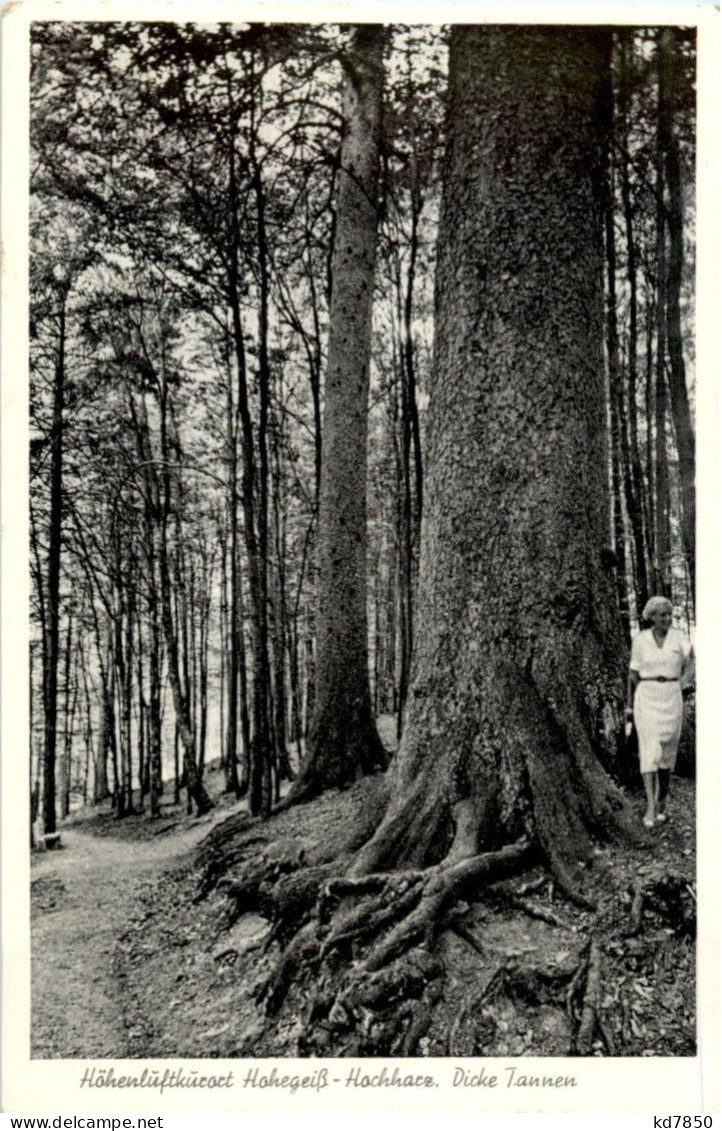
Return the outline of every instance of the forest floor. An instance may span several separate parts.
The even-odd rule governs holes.
[[[378,809],[380,778],[371,778],[261,822],[250,818],[244,807],[221,794],[221,774],[209,772],[206,782],[219,807],[200,820],[169,804],[156,822],[141,814],[119,821],[100,809],[86,809],[61,827],[63,848],[32,858],[32,1056],[37,1058],[297,1056],[302,1053],[309,999],[304,984],[292,989],[279,1012],[269,1017],[256,999],[278,960],[278,943],[269,943],[269,923],[258,911],[235,907],[223,887],[249,860],[262,855],[282,873],[321,860],[360,815]],[[455,905],[435,943],[445,970],[444,990],[415,1053],[430,1056],[564,1056],[572,1049],[580,1005],[574,971],[588,964],[588,939],[595,937],[600,977],[597,999],[599,1026],[590,1051],[597,1056],[689,1056],[695,1053],[695,783],[674,778],[667,823],[652,830],[637,849],[600,847],[588,884],[599,904],[596,914],[570,906],[541,867],[483,890],[474,902]],[[346,1053],[342,1043],[319,1049],[318,1032],[313,1047],[335,1057]],[[643,799],[635,794],[631,800],[641,818]],[[390,746],[390,720],[382,736]]]

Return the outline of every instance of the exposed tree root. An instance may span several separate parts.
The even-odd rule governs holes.
[[[589,945],[587,944],[582,950],[577,968],[570,982],[566,995],[566,1008],[572,1034],[576,1031],[579,1023],[580,997],[582,987],[587,974],[589,957]]]
[[[477,953],[484,958],[486,953],[483,947],[472,930],[468,927],[460,917],[452,913],[444,922],[444,926],[455,933],[473,949]]]
[[[517,896],[524,897],[537,893],[544,888],[550,888],[551,882],[549,875],[545,872],[536,879],[528,881],[520,885],[517,892]]]
[[[631,925],[630,934],[635,935],[639,934],[641,930],[645,893],[643,882],[637,881],[634,888],[633,897],[630,912]]]
[[[404,1021],[408,1015],[408,1024],[400,1042],[400,1047],[392,1047],[392,1054],[404,1056],[413,1056],[417,1049],[419,1042],[429,1029],[431,1024],[434,1006],[443,996],[439,978],[428,983],[419,1001],[414,1004],[410,1004],[402,1017]]]
[[[218,882],[216,886],[236,902],[240,913],[261,910],[262,892],[277,882],[280,877],[299,869],[305,864],[305,854],[303,849],[281,842],[269,845],[265,852],[246,861],[238,872],[233,876]]]
[[[527,898],[520,892],[509,890],[501,884],[495,886],[487,893],[493,900],[506,907],[519,910],[530,917],[546,923],[551,926],[569,930],[571,925],[549,908],[545,908],[536,902]]]
[[[283,1003],[289,990],[296,979],[305,980],[309,974],[313,974],[317,966],[318,944],[313,923],[311,922],[302,927],[282,954],[271,975],[258,989],[255,996],[257,1001],[265,1003],[266,1012],[270,1015],[275,1014]]]
[[[485,854],[459,861],[449,867],[443,864],[429,870],[423,884],[423,890],[417,906],[385,939],[381,939],[366,958],[365,965],[368,970],[376,970],[413,944],[430,942],[438,928],[442,912],[451,901],[467,893],[479,884],[518,870],[533,859],[533,851],[528,841],[523,838],[514,844],[497,852]]]
[[[246,899],[255,896],[261,911],[273,919],[272,940],[283,946],[288,942],[299,913],[307,920],[281,955],[272,976],[258,993],[269,1014],[277,1012],[291,986],[300,980],[313,988],[303,1047],[306,1054],[320,1055],[330,1048],[342,1048],[346,1055],[375,1053],[410,1055],[428,1028],[434,1005],[441,995],[443,966],[432,950],[436,935],[445,924],[444,913],[452,901],[475,890],[480,884],[512,874],[534,860],[533,849],[525,838],[503,849],[431,867],[425,871],[327,878],[328,864],[283,875],[272,888],[258,883],[257,866],[230,886],[230,894]],[[311,910],[313,892],[319,895]]]
[[[268,940],[268,945],[276,941],[284,949],[300,928],[306,924],[314,912],[317,902],[319,889],[338,867],[337,862],[303,868],[283,875],[275,881],[261,883],[259,890],[259,909],[273,924]]]
[[[553,854],[549,859],[550,868],[553,876],[560,890],[571,902],[583,909],[594,912],[597,910],[597,903],[583,892],[581,888],[581,879],[575,878],[557,854]]]
[[[612,1038],[609,1028],[598,1009],[596,1018],[597,1028],[604,1042],[608,1056],[615,1057],[617,1054],[616,1042]]]
[[[459,903],[480,896],[563,930],[571,929],[561,916],[526,895],[549,883],[548,875],[512,890],[503,880],[536,862],[537,851],[525,837],[500,850],[461,857],[453,851],[440,863],[421,870],[336,876],[337,860],[308,866],[302,853],[287,844],[248,862],[225,888],[237,908],[258,910],[273,923],[263,949],[281,948],[271,974],[256,995],[269,1017],[276,1015],[292,989],[294,1009],[306,1009],[304,1032],[297,1049],[300,1055],[319,1056],[414,1055],[431,1027],[446,984],[444,967],[435,949],[439,932],[452,929],[487,963],[489,952],[460,914]],[[606,1055],[616,1056],[617,1042],[601,1012],[602,951],[600,941],[594,935],[574,956],[564,952],[550,962],[506,961],[497,967],[459,1013],[447,1037],[448,1056],[480,1055],[504,1040],[510,1009],[522,1016],[528,1008],[566,1009],[571,1033],[571,1055],[588,1056],[601,1047]],[[684,912],[692,896],[670,877],[636,890],[635,901],[641,907],[649,895],[654,906],[669,921],[677,917],[681,933],[691,930]],[[621,1044],[629,1026],[622,1003]]]
[[[322,957],[326,957],[335,949],[339,949],[361,942],[365,939],[378,934],[412,909],[419,903],[422,893],[422,884],[418,876],[401,873],[387,877],[383,888],[368,906],[366,902],[340,916],[334,927],[330,928],[321,951]]]
[[[485,983],[480,992],[468,1000],[453,1022],[447,1040],[447,1056],[456,1057],[466,1054],[458,1047],[457,1040],[459,1032],[471,1014],[478,1014],[484,1004],[490,999],[498,995],[503,988],[506,963],[501,963],[492,973]]]
[[[516,897],[510,900],[510,906],[522,911],[530,917],[546,923],[551,926],[563,929],[570,929],[570,924],[549,909],[544,908],[530,900]]]
[[[412,1055],[416,1045],[428,1026],[434,1004],[441,994],[441,980],[445,970],[437,957],[421,948],[415,948],[396,961],[373,973],[361,975],[355,969],[346,967],[339,972],[325,965],[319,973],[319,991],[313,1004],[302,1050],[305,1054],[318,1053],[327,1047],[342,1048],[345,1055]]]
[[[592,939],[590,945],[587,972],[587,980],[580,1022],[574,1043],[574,1051],[578,1056],[591,1056],[593,1037],[598,1024],[598,1018],[601,976],[601,954],[599,944],[596,939]]]
[[[579,967],[579,955],[569,963],[538,964],[508,960],[498,965],[487,979],[481,990],[467,1001],[452,1026],[447,1041],[447,1056],[480,1055],[494,1042],[497,1026],[497,1009],[502,997],[516,1007],[563,1006],[565,988],[576,975]],[[467,1033],[465,1041],[459,1036],[465,1029]]]
[[[239,911],[258,910],[273,923],[264,947],[281,949],[271,975],[256,995],[272,1017],[293,989],[293,1008],[307,1008],[306,1027],[297,1050],[303,1055],[412,1055],[427,1031],[444,986],[444,969],[435,950],[439,931],[450,927],[485,959],[484,948],[471,929],[449,911],[457,901],[478,896],[486,887],[544,860],[564,895],[586,909],[596,909],[590,896],[591,836],[606,830],[611,841],[623,837],[627,813],[615,788],[594,764],[588,737],[563,695],[547,699],[530,678],[526,683],[513,669],[514,703],[508,715],[503,748],[524,749],[519,811],[500,812],[493,800],[498,783],[489,784],[482,774],[468,775],[464,761],[452,763],[454,777],[440,773],[438,788],[431,788],[427,771],[402,783],[394,777],[388,788],[390,803],[381,822],[366,820],[377,827],[353,856],[347,842],[332,862],[321,857],[311,866],[295,846],[287,844],[246,862],[225,888]],[[614,1045],[599,1016],[600,952],[595,940],[582,960],[577,955],[572,967],[506,964],[472,1001],[448,1041],[454,1055],[461,1055],[460,1025],[468,1025],[473,1052],[492,1045],[496,1022],[489,994],[505,995],[504,1011],[542,1004],[567,1011],[576,1055],[589,1055],[598,1030],[608,1052]],[[569,931],[569,922],[529,896],[549,881],[548,873],[518,891],[491,890],[489,896],[553,927]],[[515,842],[498,848],[499,830],[516,829]],[[301,791],[316,787],[302,772],[294,787]],[[571,742],[587,746],[572,758],[569,778]],[[562,1042],[570,1040],[562,1021]]]

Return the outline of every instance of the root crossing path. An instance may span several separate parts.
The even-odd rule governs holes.
[[[36,859],[31,874],[33,893],[31,935],[32,952],[31,1057],[39,1059],[62,1058],[119,1058],[128,1055],[129,1037],[124,1025],[120,986],[115,973],[114,954],[117,940],[137,905],[143,883],[178,865],[184,856],[206,835],[215,822],[230,815],[227,808],[169,835],[136,841],[96,836],[72,827],[62,829],[62,848]]]

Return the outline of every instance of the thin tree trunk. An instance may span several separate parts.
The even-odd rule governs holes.
[[[110,709],[109,714],[111,763],[113,774],[113,784],[111,794],[113,808],[117,811],[121,789],[121,778],[119,764],[119,750],[116,701],[117,677],[116,665],[114,662],[110,675],[110,686],[109,699]]]
[[[282,465],[283,423],[276,416],[271,433],[272,448],[271,455],[271,479],[273,496],[272,511],[273,521],[271,530],[273,547],[272,560],[272,579],[273,593],[269,608],[273,665],[272,698],[275,757],[280,780],[292,781],[295,775],[290,763],[287,745],[287,699],[285,662],[287,629],[286,570],[286,543],[284,478]]]
[[[58,339],[53,388],[53,409],[51,442],[49,545],[47,563],[47,648],[44,678],[45,728],[44,742],[43,803],[43,825],[45,833],[50,834],[56,832],[56,784],[57,696],[60,620],[60,587],[64,422],[63,418],[66,353],[66,295],[62,294],[58,316]]]
[[[100,693],[101,697],[97,751],[95,765],[93,801],[97,804],[107,799],[110,795],[108,780],[108,759],[114,730],[113,711],[113,698],[110,674],[112,666],[112,630],[109,622],[104,651],[101,643],[99,627],[96,621],[96,643],[100,676]]]
[[[147,596],[145,604],[149,638],[148,663],[147,754],[147,786],[150,796],[150,813],[153,818],[160,816],[160,797],[162,793],[162,739],[161,672],[162,652],[158,568],[158,545],[160,514],[160,492],[157,469],[153,456],[145,394],[141,393],[137,400],[128,386],[128,404],[136,435],[138,455],[143,467],[145,487],[144,498],[144,551],[145,555]]]
[[[656,270],[657,274],[656,317],[655,426],[655,588],[657,593],[671,598],[670,492],[667,447],[667,400],[665,366],[666,352],[666,286],[667,276],[664,189],[664,138],[666,114],[664,85],[660,82],[659,90],[657,134],[656,217]]]
[[[631,647],[631,635],[629,601],[627,586],[627,569],[625,533],[622,499],[622,482],[623,472],[621,467],[620,442],[619,434],[620,430],[617,407],[612,399],[610,406],[612,424],[611,433],[612,493],[612,521],[614,545],[616,589],[620,618],[627,646]]]
[[[269,816],[274,799],[273,773],[278,774],[277,753],[271,734],[274,724],[270,699],[271,679],[268,614],[269,598],[269,510],[268,497],[269,475],[268,436],[272,374],[269,359],[269,306],[270,292],[267,237],[265,217],[266,203],[262,172],[256,152],[255,102],[252,102],[249,138],[249,151],[256,211],[256,228],[259,286],[258,363],[259,420],[258,427],[258,556],[256,560],[258,609],[254,622],[258,626],[254,652],[254,730],[252,739],[249,796],[250,813]]]
[[[167,402],[168,393],[165,374],[160,377],[160,433],[162,468],[162,489],[159,554],[161,602],[161,617],[165,642],[168,667],[168,676],[174,703],[178,734],[183,747],[183,767],[189,796],[194,801],[199,815],[212,810],[214,804],[207,792],[197,771],[194,734],[188,701],[184,692],[178,646],[177,628],[173,616],[168,541],[168,518],[170,510],[171,487],[170,483]],[[176,772],[176,791],[180,787]]]
[[[144,799],[150,789],[150,783],[149,762],[147,740],[148,731],[147,722],[147,704],[144,692],[145,688],[144,657],[144,640],[140,612],[139,608],[136,614],[135,636],[136,640],[136,723],[137,727],[136,740],[138,751],[138,778],[140,809],[144,808]]]
[[[177,718],[174,724],[174,741],[173,745],[174,761],[174,804],[179,806],[181,797],[181,772],[180,749],[180,733]]]
[[[208,722],[209,645],[211,606],[211,590],[213,578],[213,557],[204,541],[202,550],[203,554],[202,568],[200,580],[201,590],[199,598],[198,627],[199,631],[198,664],[198,686],[200,731],[198,757],[199,774],[203,775],[205,766]]]
[[[606,347],[609,381],[609,395],[611,430],[612,496],[615,567],[619,612],[627,644],[631,643],[629,600],[627,591],[625,534],[622,501],[622,489],[633,529],[638,522],[633,490],[625,420],[622,375],[620,370],[619,341],[617,314],[616,257],[614,221],[614,167],[612,159],[614,132],[613,93],[610,71],[605,86],[605,143],[604,150],[605,172],[603,188],[606,262]]]
[[[633,49],[633,31],[625,29],[621,33],[621,69],[619,103],[621,162],[621,191],[625,230],[627,278],[629,287],[628,410],[630,455],[636,520],[630,519],[635,550],[635,569],[637,585],[637,610],[641,611],[649,597],[650,560],[649,547],[652,541],[652,532],[647,493],[645,489],[640,455],[637,416],[637,362],[638,340],[637,259],[634,233],[629,175],[628,128],[629,51]]]
[[[402,656],[399,692],[399,738],[408,689],[408,681],[413,650],[414,622],[414,595],[418,562],[418,547],[422,510],[423,488],[423,474],[419,420],[416,391],[417,384],[412,325],[415,281],[419,241],[418,231],[421,208],[417,179],[416,161],[412,160],[411,231],[409,247],[409,261],[405,283],[403,307],[403,344],[401,370],[402,408],[403,495],[402,516],[402,572],[403,576],[402,597]]]
[[[71,680],[73,634],[73,618],[72,607],[67,610],[67,628],[65,646],[64,668],[63,705],[64,724],[63,731],[63,742],[60,763],[59,787],[60,801],[60,815],[62,820],[68,817],[70,809],[70,792],[72,737]]]
[[[221,575],[219,609],[219,636],[220,644],[219,667],[219,730],[221,754],[220,759],[221,766],[226,782],[225,719],[226,687],[228,662],[227,658],[229,637],[227,625],[228,604],[227,581],[227,543],[221,519],[218,521],[218,539],[220,547],[220,563]]]
[[[265,520],[262,513],[265,496],[258,500],[257,482],[262,496],[265,491],[265,468],[256,469],[254,433],[248,394],[245,341],[241,305],[241,222],[235,151],[232,146],[230,153],[230,187],[232,240],[230,251],[228,288],[231,309],[238,389],[236,407],[242,440],[242,501],[250,596],[251,648],[253,673],[251,749],[243,753],[249,758],[249,809],[255,816],[271,805],[267,776],[270,759],[270,744],[267,696],[269,671],[267,659],[265,561],[262,557],[261,544],[264,540]],[[266,392],[262,399],[263,420],[259,429],[265,438]],[[266,459],[261,452],[261,463]]]
[[[238,712],[239,666],[243,649],[242,635],[243,627],[240,609],[241,601],[239,571],[237,481],[238,441],[231,375],[229,371],[226,410],[226,443],[229,472],[228,477],[227,504],[230,569],[229,647],[227,653],[228,691],[228,706],[225,739],[224,769],[225,773],[225,789],[240,798],[241,790],[238,774]]]
[[[124,647],[125,651],[124,678],[121,684],[123,740],[122,746],[123,784],[123,792],[126,814],[132,814],[134,810],[133,801],[133,782],[132,777],[133,763],[132,720],[134,632],[135,608],[134,586],[136,582],[135,573],[135,560],[131,557],[128,562],[126,577],[125,620],[125,636]]]
[[[96,756],[93,745],[94,733],[93,724],[92,699],[88,673],[88,658],[84,648],[81,653],[81,669],[82,673],[85,711],[85,728],[84,735],[86,750],[86,757],[83,788],[83,804],[87,805],[89,798],[89,784],[90,766],[96,766]]]
[[[645,339],[645,407],[646,435],[646,467],[647,503],[650,521],[648,529],[649,535],[648,545],[650,570],[649,575],[656,582],[656,540],[657,514],[655,488],[655,426],[654,343],[655,313],[655,302],[653,296],[653,284],[648,282],[646,298]]]
[[[250,777],[251,728],[251,717],[249,707],[249,697],[245,621],[245,604],[243,592],[243,579],[239,564],[239,617],[240,625],[238,638],[239,654],[238,662],[239,678],[239,700],[242,746],[240,762],[241,766],[240,792],[242,797],[248,792]]]
[[[694,598],[696,562],[695,519],[696,514],[695,493],[695,435],[692,423],[686,380],[681,328],[680,304],[683,258],[683,212],[680,179],[679,147],[674,133],[672,99],[674,92],[675,68],[674,29],[665,27],[658,32],[658,52],[660,95],[660,142],[664,155],[668,196],[666,213],[669,236],[668,272],[666,290],[666,330],[670,364],[669,379],[671,398],[671,412],[677,443],[681,500],[681,524],[683,544]]]

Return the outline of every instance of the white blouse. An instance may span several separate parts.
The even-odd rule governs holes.
[[[641,631],[632,642],[630,666],[631,671],[637,672],[642,679],[661,677],[668,679],[677,679],[681,677],[684,665],[689,652],[680,630],[670,627],[661,648],[654,638],[652,629]]]

